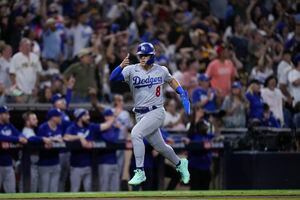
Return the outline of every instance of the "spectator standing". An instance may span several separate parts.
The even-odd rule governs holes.
[[[210,62],[208,66],[206,71],[206,75],[211,79],[211,84],[212,88],[216,89],[217,95],[223,98],[230,93],[231,89],[231,86],[234,79],[237,75],[237,71],[233,63],[229,58],[229,51],[227,47],[223,45],[219,45],[216,50],[219,57]]]
[[[84,10],[82,10],[79,15],[78,20],[78,24],[74,27],[71,30],[71,34],[73,38],[73,56],[77,56],[81,49],[88,47],[88,44],[91,38],[93,31],[93,29],[87,24],[88,20],[88,13]]]
[[[38,56],[31,52],[31,42],[28,38],[24,38],[20,41],[19,52],[17,53],[12,57],[10,70],[9,71],[11,75],[12,73],[12,79],[11,81],[13,86],[15,85],[18,89],[22,91],[22,92],[26,97],[25,101],[27,102],[31,99],[34,92],[38,87],[39,81],[39,74],[41,73],[42,69],[40,61]]]
[[[95,90],[96,88],[96,76],[97,78],[96,69],[94,65],[93,66],[92,52],[88,49],[81,49],[78,55],[80,61],[69,66],[67,70],[64,72],[64,76],[66,80],[68,80],[72,77],[75,78],[76,82],[74,86],[73,93],[72,101],[79,103],[80,102],[87,102],[88,100],[88,95],[90,94],[91,90]]]
[[[239,81],[235,81],[234,83],[233,81],[232,87],[231,94],[225,97],[223,104],[221,109],[225,111],[226,114],[223,119],[225,127],[228,128],[241,128],[246,127],[246,106],[244,97],[242,91],[242,86],[240,82]]]
[[[196,86],[197,88],[197,73],[200,67],[198,60],[194,59],[191,59],[187,61],[187,70],[183,72],[182,78],[182,82],[183,86],[187,90],[190,95]]]
[[[272,64],[273,64],[271,59],[269,55],[263,55],[263,56],[260,57],[258,61],[257,66],[254,67],[251,72],[250,78],[253,79],[257,79],[261,82],[265,82],[265,81],[269,76],[273,75],[273,73]],[[264,54],[265,54],[266,49],[265,51],[264,49],[263,53]],[[262,47],[265,49],[267,47]]]
[[[274,114],[275,118],[280,120],[281,125],[283,125],[284,121],[283,110],[284,97],[280,90],[277,87],[277,78],[274,76],[269,76],[266,80],[264,86],[264,87],[261,91],[261,95],[263,99],[263,101],[269,105],[270,109]]]
[[[0,186],[3,186],[4,192],[9,193],[15,193],[16,191],[16,183],[15,174],[12,163],[12,157],[8,149],[10,145],[10,143],[18,143],[25,144],[27,143],[27,139],[21,135],[21,134],[10,122],[10,115],[7,107],[5,106],[1,106],[0,109],[0,142],[2,150],[0,152]]]
[[[183,122],[184,116],[184,111],[182,110],[179,112],[177,112],[178,105],[174,99],[170,99],[170,100],[166,102],[165,106],[166,110],[166,116],[163,125],[164,129],[165,128],[169,131],[181,131],[185,130],[185,126]]]
[[[51,18],[49,18],[48,20],[47,18],[45,30],[42,35],[43,43],[42,57],[47,60],[54,62],[55,62],[58,64],[63,55],[62,53],[62,49],[63,45],[61,36],[60,32],[56,29],[55,19]]]
[[[81,145],[84,149],[76,150],[71,151],[71,170],[70,174],[71,192],[79,192],[80,190],[81,182],[83,182],[84,191],[92,191],[92,171],[91,167],[92,163],[92,158],[91,153],[88,149],[92,148],[92,143],[94,136],[100,132],[110,128],[113,122],[113,118],[104,123],[100,124],[90,123],[90,116],[88,110],[81,108],[77,108],[74,112],[75,121],[68,128],[64,136],[64,140],[69,141],[80,141]]]
[[[210,81],[209,77],[205,74],[200,74],[198,79],[199,83],[199,87],[194,90],[192,94],[192,102],[194,105],[198,105],[202,107],[206,112],[212,112],[216,111],[217,107],[216,100],[216,95],[215,90],[210,87]]]
[[[44,138],[44,137],[51,140],[50,144],[45,143],[46,150],[41,150],[39,153],[38,169],[39,175],[39,186],[38,188],[39,192],[58,192],[59,186],[60,171],[59,158],[59,150],[52,149],[52,142],[62,142],[62,134],[63,132],[61,124],[61,118],[62,114],[60,110],[55,108],[51,108],[47,114],[47,121],[41,124],[38,129],[37,136]]]
[[[294,107],[299,101],[300,103],[300,54],[298,54],[295,59],[295,68],[291,70],[288,74],[288,79],[291,90],[292,95],[294,99],[293,98],[293,103]]]
[[[248,114],[249,120],[261,120],[263,116],[263,101],[260,90],[260,83],[258,80],[254,79],[252,80],[251,80],[248,88],[246,93],[245,94],[246,98],[248,101],[249,105],[249,109]]]
[[[277,76],[279,84],[279,88],[286,98],[288,103],[291,104],[293,100],[292,97],[289,86],[288,77],[289,72],[293,69],[293,64],[291,58],[291,52],[289,51],[285,51],[284,50],[282,59],[278,65],[277,70]]]
[[[0,53],[0,82],[4,84],[5,88],[7,88],[7,89],[11,86],[11,82],[9,78],[10,77],[9,72],[11,65],[12,49],[10,45],[4,45],[3,48]]]

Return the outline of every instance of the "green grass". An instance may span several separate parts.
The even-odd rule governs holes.
[[[194,198],[201,199],[199,198],[207,199],[211,200],[216,199],[220,200],[225,199],[229,200],[228,197],[235,197],[234,200],[243,199],[249,199],[253,200],[254,199],[258,200],[263,199],[268,196],[277,196],[276,200],[285,199],[294,199],[292,200],[300,199],[300,190],[239,190],[231,190],[221,191],[217,190],[215,191],[155,191],[123,192],[96,192],[74,193],[27,193],[5,194],[0,194],[0,199],[38,199],[49,198],[53,199],[55,198],[59,199],[76,198],[164,198],[168,199],[173,198],[185,198],[190,199]]]

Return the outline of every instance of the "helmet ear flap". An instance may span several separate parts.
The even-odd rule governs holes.
[[[149,59],[146,63],[148,65],[152,65],[154,63],[155,59],[155,55],[152,54]]]

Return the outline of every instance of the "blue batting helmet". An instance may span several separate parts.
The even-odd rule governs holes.
[[[140,44],[139,45],[137,51],[137,55],[151,55],[150,59],[148,60],[146,64],[150,65],[154,63],[155,50],[153,45],[151,43],[145,42]]]

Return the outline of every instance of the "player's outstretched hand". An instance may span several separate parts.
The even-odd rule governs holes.
[[[130,54],[128,53],[126,57],[124,59],[120,65],[120,67],[124,68],[125,67],[130,64],[129,58]]]

